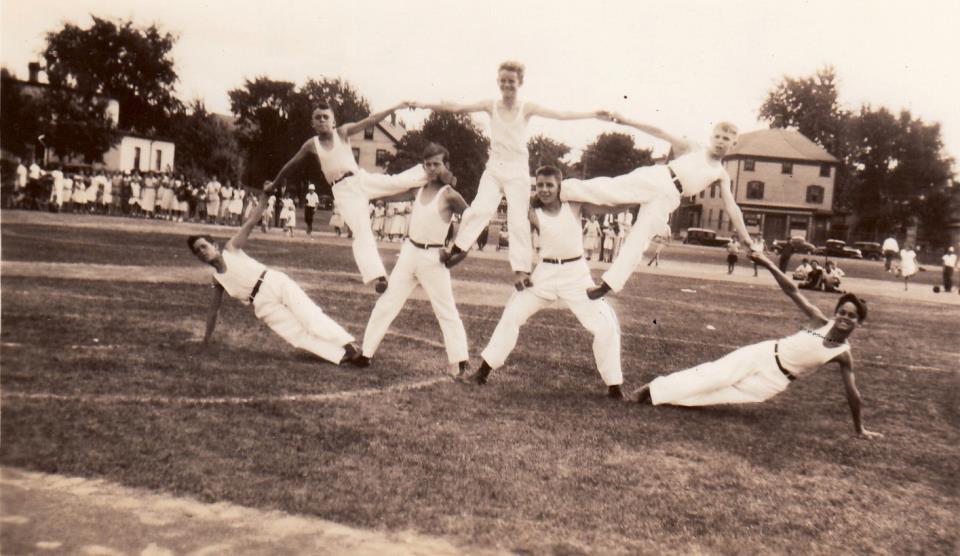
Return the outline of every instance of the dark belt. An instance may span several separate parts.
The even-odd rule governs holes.
[[[683,197],[683,189],[679,179],[671,167],[667,165],[671,179],[677,190]]]
[[[552,264],[564,264],[580,260],[583,257],[581,256],[571,258],[563,259],[557,259],[545,258],[541,259],[542,262]]]
[[[335,185],[345,179],[354,175],[352,172],[348,171],[335,180],[333,182],[330,186]]]
[[[413,240],[408,237],[408,241],[413,245],[421,249],[441,248],[445,246],[442,244],[424,244]]]
[[[249,297],[249,302],[252,303],[258,293],[262,283],[264,280],[267,270],[265,269],[260,275],[258,280],[253,288]]]
[[[780,360],[778,354],[778,342],[774,345],[775,360],[777,365],[779,369],[788,379],[788,380],[793,381],[797,379],[797,377],[789,371],[785,369]]]

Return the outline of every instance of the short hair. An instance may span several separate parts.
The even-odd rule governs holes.
[[[727,121],[721,121],[714,126],[714,130],[719,129],[722,131],[734,134],[735,135],[739,135],[739,130],[737,126],[731,122]]]
[[[192,235],[188,236],[187,241],[188,246],[192,252],[197,253],[194,247],[196,242],[201,239],[203,239],[213,244],[216,244],[215,240],[210,235],[206,234],[202,234],[198,235]]]
[[[835,308],[834,313],[843,305],[848,302],[854,304],[857,310],[859,323],[866,320],[868,314],[866,301],[852,293],[844,293],[838,300]]]
[[[316,103],[314,109],[325,110],[333,110],[332,106],[326,101],[325,100],[321,100]]]
[[[450,152],[443,146],[434,142],[430,142],[424,149],[422,156],[423,160],[439,155],[443,155],[443,162],[449,162]]]
[[[498,69],[498,74],[500,70],[501,71],[509,71],[517,73],[519,81],[522,84],[524,80],[525,67],[521,62],[508,60],[501,63]]]
[[[563,180],[563,176],[561,170],[555,166],[549,165],[545,165],[538,168],[535,173],[536,177],[542,176],[549,177],[551,176],[556,177],[558,182]]]

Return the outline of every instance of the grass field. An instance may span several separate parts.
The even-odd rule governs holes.
[[[956,307],[877,297],[871,304],[871,319],[852,339],[866,426],[887,435],[874,443],[855,439],[839,374],[828,367],[766,404],[693,410],[609,402],[589,351],[590,339],[566,310],[547,310],[529,321],[507,366],[493,373],[489,386],[473,388],[442,379],[446,360],[428,301],[409,300],[369,369],[337,368],[293,351],[236,302],[225,302],[214,347],[198,347],[210,288],[176,228],[153,224],[149,233],[71,227],[60,221],[2,223],[2,464],[92,478],[201,498],[312,515],[358,527],[442,535],[465,547],[496,547],[524,554],[709,553],[956,553],[960,464]],[[614,302],[624,331],[623,358],[628,390],[662,373],[717,357],[738,346],[791,333],[804,323],[769,279],[758,285],[639,275]],[[255,238],[247,252],[270,265],[287,268],[327,312],[359,338],[375,299],[371,288],[360,285],[346,242],[307,243]],[[470,258],[453,272],[475,366],[509,293],[506,261]],[[810,294],[823,309],[832,309],[835,296]],[[90,271],[79,279],[67,271],[75,268]],[[177,282],[178,270],[198,279]],[[391,265],[397,251],[383,250]]]

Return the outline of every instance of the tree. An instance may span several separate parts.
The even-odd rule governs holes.
[[[425,121],[421,129],[409,132],[398,142],[396,154],[391,157],[387,165],[387,171],[391,173],[400,172],[422,162],[422,153],[428,142],[434,142],[442,145],[450,151],[450,163],[451,169],[458,179],[457,189],[469,203],[476,195],[478,184],[488,157],[489,141],[481,132],[469,115],[444,112],[433,112]]]
[[[233,132],[224,121],[208,111],[202,101],[198,99],[190,103],[185,112],[174,116],[170,129],[171,136],[177,146],[177,169],[191,180],[200,181],[214,175],[237,182],[242,178],[243,162],[238,142]]]
[[[556,141],[541,134],[528,140],[529,162],[531,175],[533,175],[540,166],[550,165],[560,168],[565,177],[570,174],[571,167],[562,160],[571,150],[569,146],[561,142]]]
[[[636,148],[633,137],[627,134],[607,132],[599,135],[595,141],[586,147],[581,157],[582,171],[585,178],[604,176],[612,177],[628,173],[638,167],[653,164],[652,153],[651,149],[640,149]]]
[[[0,76],[0,141],[4,149],[14,153],[24,159],[28,160],[32,157],[30,151],[38,136],[42,134],[40,123],[42,112],[41,105],[32,96],[22,94],[19,87],[15,76],[4,67]]]
[[[177,37],[163,32],[155,25],[144,28],[136,27],[132,21],[112,21],[92,16],[93,24],[86,29],[67,22],[59,31],[47,33],[47,44],[43,54],[49,81],[53,86],[74,89],[85,95],[116,99],[121,106],[119,127],[143,132],[166,131],[169,116],[181,110],[182,105],[174,95],[174,85],[178,79],[170,53]]]

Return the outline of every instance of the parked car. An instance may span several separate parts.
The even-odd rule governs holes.
[[[845,242],[841,240],[829,239],[823,247],[818,247],[813,254],[831,257],[838,257],[859,259],[863,258],[862,252],[858,249],[853,247],[847,246]]]
[[[816,248],[814,245],[808,242],[803,237],[796,236],[786,240],[774,240],[773,243],[772,248],[774,252],[779,253],[782,251],[784,245],[789,242],[791,245],[793,253],[802,254],[811,254],[815,252]]]
[[[879,260],[883,258],[881,244],[874,242],[857,242],[852,245],[861,251],[863,258],[873,260]]]
[[[688,228],[683,243],[688,244],[697,244],[707,246],[726,246],[732,239],[728,237],[718,237],[714,230],[699,228]]]
[[[319,201],[318,208],[322,210],[331,210],[333,207],[333,197],[329,195],[319,195]]]

